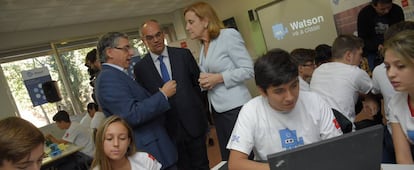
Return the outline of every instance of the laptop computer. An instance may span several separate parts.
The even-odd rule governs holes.
[[[383,129],[385,128],[381,125],[377,125],[353,132],[319,142],[306,145],[293,149],[273,154],[268,155],[268,162],[271,170],[349,170],[380,170],[381,165],[382,153]]]

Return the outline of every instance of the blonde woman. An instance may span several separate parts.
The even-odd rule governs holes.
[[[129,126],[123,119],[117,116],[109,116],[97,131],[96,138],[96,147],[95,158],[92,164],[93,170],[116,170],[120,169],[125,170],[139,170],[143,169],[148,170],[158,170],[161,168],[161,164],[151,155],[145,152],[136,152],[135,142],[134,142],[132,129]]]
[[[399,33],[385,42],[384,51],[385,56],[384,61],[385,67],[387,71],[387,75],[393,87],[398,93],[392,97],[389,103],[390,115],[389,120],[391,124],[393,142],[395,148],[396,162],[399,164],[413,164],[413,152],[412,148],[414,143],[414,81],[413,77],[414,73],[414,31],[410,30]]]
[[[189,33],[192,39],[200,40],[201,44],[201,51],[199,59],[199,63],[201,72],[199,78],[199,84],[204,90],[208,90],[208,96],[216,128],[221,154],[222,160],[228,160],[229,152],[226,148],[228,142],[242,105],[251,99],[251,96],[248,89],[244,83],[247,80],[253,78],[254,73],[252,60],[245,46],[244,41],[240,34],[237,30],[229,28],[225,28],[223,24],[212,7],[208,4],[204,2],[197,2],[185,8],[184,13],[186,24],[186,29]]]

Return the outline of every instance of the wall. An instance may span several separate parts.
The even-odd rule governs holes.
[[[258,7],[264,5],[273,1],[274,0],[237,0],[237,4],[235,0],[210,0],[206,2],[211,4],[216,11],[219,17],[223,20],[232,17],[234,17],[240,33],[241,33],[245,41],[248,50],[253,59],[255,59],[260,56],[265,52],[263,36],[261,33],[260,27],[256,21],[251,22],[249,19],[248,12],[249,10],[253,10]]]
[[[265,36],[267,49],[281,48],[289,52],[297,48],[314,48],[320,44],[331,44],[337,36],[332,13],[330,1],[324,0],[314,0],[310,1],[294,0],[285,0],[273,4],[259,10],[258,11],[258,17],[260,20],[263,32]]]
[[[0,119],[1,119],[12,116],[16,116],[18,112],[18,110],[16,107],[16,103],[15,105],[14,100],[9,90],[9,88],[4,88],[7,87],[8,87],[6,80],[4,76],[3,70],[0,68],[0,109],[1,107],[0,115]]]

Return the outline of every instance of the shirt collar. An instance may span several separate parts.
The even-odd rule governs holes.
[[[158,55],[154,53],[153,54],[150,50],[149,53],[151,57],[154,62],[158,60],[158,57],[161,55]],[[167,47],[166,45],[162,53],[160,54],[163,56],[168,58],[168,54]]]
[[[119,70],[123,72],[125,72],[125,69],[117,65],[109,63],[104,63],[101,65],[107,65]]]

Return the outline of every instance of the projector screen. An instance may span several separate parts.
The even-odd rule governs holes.
[[[309,48],[313,49],[318,45],[323,43],[326,44],[331,45],[337,35],[333,17],[331,5],[329,0],[282,0],[260,7],[255,10],[259,19],[267,48],[268,51],[274,48],[281,48],[289,52],[296,48]]]

